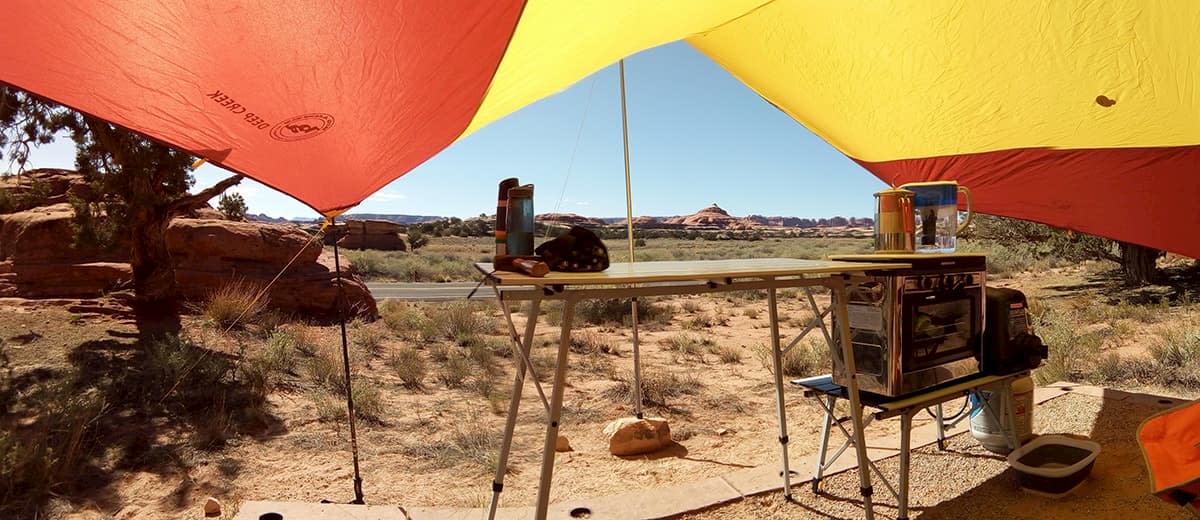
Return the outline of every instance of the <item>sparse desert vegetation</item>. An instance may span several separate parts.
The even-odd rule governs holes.
[[[180,333],[151,342],[139,341],[132,321],[109,314],[78,312],[34,301],[5,300],[0,335],[0,514],[17,517],[101,511],[112,514],[135,495],[153,497],[133,519],[178,516],[206,494],[243,499],[278,499],[285,487],[295,499],[316,501],[349,484],[345,373],[338,327],[268,316],[242,297],[251,288],[220,292],[185,319]],[[364,479],[373,502],[478,507],[489,486],[514,375],[514,346],[497,306],[490,302],[413,303],[381,301],[379,321],[348,323],[348,346]],[[666,416],[689,456],[655,461],[670,472],[647,485],[664,485],[727,472],[729,464],[752,465],[774,462],[774,404],[765,299],[755,292],[640,300],[643,404],[649,414]],[[1039,383],[1067,380],[1184,396],[1200,396],[1200,305],[1194,302],[1196,268],[1185,259],[1167,259],[1164,270],[1172,285],[1134,290],[1122,286],[1111,263],[1048,261],[997,267],[995,282],[1024,290],[1030,297],[1035,330],[1050,346],[1052,358],[1035,373]],[[630,300],[581,303],[577,308],[562,426],[575,450],[555,475],[563,497],[618,493],[643,486],[642,482],[615,483],[607,474],[635,474],[642,463],[608,457],[600,430],[607,421],[633,413],[632,338],[629,329]],[[840,238],[819,249],[811,239],[767,239],[732,247],[707,240],[649,239],[644,249],[669,258],[826,254],[861,250],[866,241]],[[544,411],[531,377],[527,377],[504,501],[509,505],[532,502]],[[530,356],[536,377],[548,392],[556,356],[561,304],[548,301]],[[794,378],[828,371],[830,357],[817,330],[784,356],[783,376]],[[800,332],[811,316],[804,291],[779,291],[780,313],[785,335]],[[435,238],[418,255],[462,254],[460,264],[479,260],[487,241]],[[788,412],[798,439],[818,432],[815,415]],[[514,314],[517,330],[524,330],[524,307]],[[268,488],[258,483],[268,475],[279,482]],[[797,450],[814,447],[796,440]]]

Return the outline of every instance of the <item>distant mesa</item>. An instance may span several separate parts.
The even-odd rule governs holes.
[[[847,217],[810,218],[779,216],[766,216],[754,214],[743,217],[732,216],[715,202],[690,215],[660,216],[645,215],[634,217],[633,226],[640,229],[678,229],[699,231],[714,230],[747,230],[845,228],[852,229],[873,227],[873,218]],[[626,219],[619,217],[590,217],[572,213],[549,212],[537,215],[537,222],[566,226],[573,225],[598,228],[627,226]],[[387,221],[405,225],[448,220],[448,217],[421,215],[407,215],[360,213],[355,213],[339,217],[338,222],[354,221]],[[264,215],[248,215],[247,220],[253,222],[286,223],[311,222],[307,220],[275,218]],[[490,223],[496,219],[494,215],[464,219],[468,222],[482,218]]]
[[[536,220],[545,223],[554,223],[566,225],[576,225],[586,227],[602,227],[608,225],[604,220],[587,217],[572,213],[545,213],[536,216]]]

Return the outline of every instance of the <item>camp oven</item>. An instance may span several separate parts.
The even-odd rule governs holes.
[[[900,396],[980,372],[979,357],[983,341],[986,262],[984,254],[900,254],[896,255],[859,255],[839,256],[832,259],[860,262],[901,262],[911,264],[909,269],[868,272],[869,280],[850,289],[848,299],[848,318],[859,390],[887,396]],[[833,348],[833,382],[846,386],[849,382],[841,348]],[[836,345],[840,345],[840,330],[835,312],[833,332]]]

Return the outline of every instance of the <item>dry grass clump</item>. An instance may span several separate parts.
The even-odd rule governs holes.
[[[431,322],[419,306],[392,299],[383,302],[379,307],[381,319],[387,328],[399,337],[410,340],[419,339],[423,337],[422,331],[431,330]]]
[[[465,427],[456,427],[449,435],[431,442],[419,442],[405,446],[403,451],[406,455],[428,461],[430,469],[447,469],[465,463],[490,472],[494,472],[498,464],[500,437],[497,433],[486,429],[477,423],[467,422]]]
[[[670,409],[672,400],[685,395],[697,395],[703,388],[703,383],[692,374],[678,374],[671,372],[650,369],[642,371],[642,405],[647,406],[656,406]],[[633,390],[634,376],[631,372],[617,376],[617,383],[604,392],[605,397],[617,403],[631,403],[634,399]]]
[[[387,337],[387,332],[376,324],[355,320],[349,328],[348,333],[351,344],[359,350],[365,357],[370,358],[378,356]]]
[[[64,378],[23,389],[23,398],[29,406],[38,408],[36,418],[10,428],[0,429],[0,512],[11,511],[16,519],[21,516],[18,511],[37,508],[36,504],[64,490],[77,480],[93,452],[100,449],[96,437],[97,424],[109,407],[103,394],[95,389],[78,388],[79,374],[69,374]]]
[[[471,374],[471,367],[469,359],[460,352],[451,351],[441,368],[436,375],[438,382],[451,389],[461,388]]]
[[[581,301],[576,306],[576,319],[581,322],[596,325],[614,324],[623,325],[628,325],[632,323],[632,298],[627,298],[606,300],[594,299]],[[638,302],[639,324],[663,326],[670,324],[674,316],[674,310],[673,306],[657,302],[651,299],[641,298]]]
[[[831,364],[830,352],[828,346],[823,339],[815,338],[811,334],[781,356],[783,375],[787,377],[804,377],[827,372]],[[761,365],[774,375],[774,359],[771,346],[766,344],[759,344],[754,347],[755,355]]]
[[[723,316],[707,313],[701,313],[687,320],[683,324],[683,328],[692,330],[713,328],[715,326],[726,326],[729,320]]]
[[[438,339],[450,340],[460,345],[467,345],[477,336],[496,330],[495,323],[489,318],[485,318],[478,315],[476,306],[469,302],[457,302],[435,309],[429,316],[432,330]]]
[[[676,361],[680,358],[696,361],[702,363],[705,361],[704,355],[706,351],[715,347],[715,343],[711,339],[705,338],[702,339],[686,333],[678,333],[666,339],[662,344],[665,349],[672,352],[677,356]]]
[[[312,383],[336,393],[344,393],[346,388],[345,381],[345,375],[342,357],[340,351],[331,347],[320,349],[312,357],[307,359],[305,365],[305,374]]]
[[[417,350],[408,346],[402,346],[395,350],[388,361],[389,365],[405,387],[412,389],[421,389],[428,371],[427,363]]]
[[[255,321],[257,317],[265,311],[268,303],[265,295],[258,297],[263,285],[241,279],[223,284],[211,293],[199,304],[198,309],[203,316],[211,323],[223,329],[243,326],[247,323]]]
[[[585,354],[604,354],[619,355],[619,350],[616,344],[597,332],[587,330],[573,332],[571,338],[570,351],[574,353]]]
[[[382,424],[385,410],[381,391],[377,385],[365,379],[355,379],[351,386],[356,420],[360,423]],[[325,422],[346,422],[348,415],[345,394],[331,392],[327,390],[318,390],[311,397],[317,409],[318,419]]]
[[[1159,383],[1168,386],[1180,386],[1192,389],[1200,388],[1200,326],[1182,326],[1164,331],[1161,340],[1150,346],[1149,353],[1159,369],[1156,373]]]
[[[729,345],[719,344],[715,344],[709,347],[709,353],[717,356],[721,363],[728,364],[737,364],[742,362],[743,358],[743,351],[741,347],[734,347]]]
[[[759,308],[753,307],[748,307],[744,309],[743,308],[742,312],[744,316],[750,319],[756,319],[760,314]]]

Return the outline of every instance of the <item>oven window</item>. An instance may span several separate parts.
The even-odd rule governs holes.
[[[933,367],[943,363],[975,355],[971,342],[973,331],[972,322],[973,316],[972,299],[966,298],[930,303],[917,303],[911,308],[912,312],[906,321],[910,320],[907,346],[904,350],[905,364],[905,371],[914,371]]]

